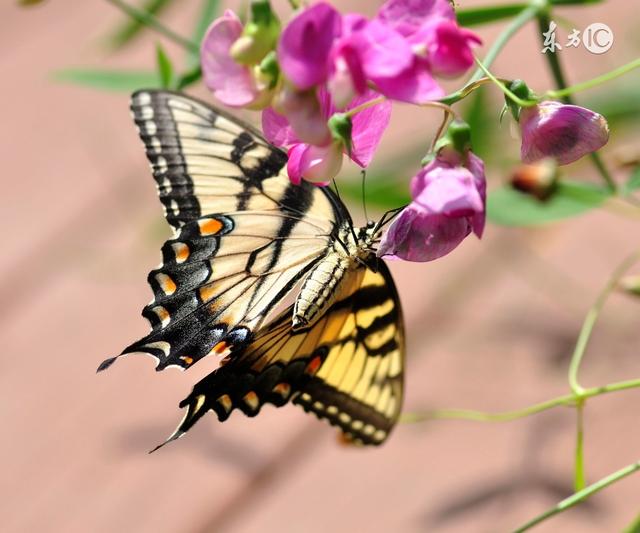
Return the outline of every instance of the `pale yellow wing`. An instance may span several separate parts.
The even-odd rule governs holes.
[[[197,384],[191,394],[179,405],[187,408],[187,414],[177,430],[167,441],[180,437],[208,410],[213,410],[221,421],[226,420],[235,408],[250,416],[256,416],[266,402],[280,407],[290,400],[340,428],[347,439],[360,444],[382,444],[398,420],[402,402],[405,342],[400,304],[390,273],[381,261],[377,272],[362,267],[345,280],[343,292],[325,314],[311,326],[292,332],[291,327],[291,308],[287,309],[272,322],[257,332],[255,339],[246,349]]]

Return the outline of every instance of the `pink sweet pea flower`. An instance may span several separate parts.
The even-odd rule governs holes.
[[[268,92],[265,87],[260,87],[252,74],[250,68],[239,64],[230,56],[230,49],[242,34],[243,27],[240,21],[233,11],[227,9],[223,16],[215,20],[209,28],[202,42],[201,49],[201,61],[203,76],[206,85],[223,104],[233,107],[261,106]]]
[[[277,50],[278,59],[281,69],[288,79],[300,90],[306,90],[325,82],[329,71],[328,57],[334,41],[340,34],[342,22],[340,13],[327,3],[320,2],[300,12],[286,27],[281,35]]]
[[[603,116],[588,109],[573,105],[568,105],[553,101],[546,101],[534,106],[521,109],[519,121],[522,135],[521,156],[522,162],[531,163],[550,156],[555,159],[559,165],[565,165],[575,161],[587,154],[596,151],[607,143],[609,135],[608,124]]]
[[[395,29],[404,36],[408,37],[417,31],[428,19],[433,18],[443,19],[455,21],[455,12],[449,0],[387,0],[379,10],[377,17],[389,26]]]
[[[292,183],[299,185],[303,178],[308,181],[320,186],[324,186],[329,184],[330,180],[338,174],[342,166],[343,156],[343,148],[341,144],[337,142],[332,142],[325,146],[317,146],[300,143],[293,144],[288,153],[287,172]]]
[[[382,238],[377,255],[420,262],[429,261],[439,258],[451,252],[473,231],[478,237],[482,237],[485,221],[486,185],[483,161],[469,151],[466,155],[466,163],[458,153],[443,150],[433,161],[426,166],[412,179],[411,190],[413,201],[398,215]]]
[[[294,183],[302,178],[318,183],[327,183],[339,172],[342,161],[342,154],[345,148],[341,143],[330,141],[319,147],[302,142],[285,116],[279,114],[271,108],[266,108],[262,115],[262,128],[266,138],[274,145],[289,148],[288,174]],[[384,131],[390,121],[391,107],[390,101],[383,101],[356,113],[352,118],[352,148],[350,156],[355,163],[364,168],[370,163]],[[318,94],[322,115],[326,121],[337,111],[327,90],[319,89]],[[379,96],[375,91],[368,90],[364,95],[356,97],[347,109],[354,108]]]
[[[427,22],[408,39],[413,43],[415,52],[420,56],[425,58],[428,62],[432,72],[440,77],[456,77],[465,73],[474,63],[472,47],[481,44],[481,39],[472,31],[459,27],[455,21],[440,18]]]

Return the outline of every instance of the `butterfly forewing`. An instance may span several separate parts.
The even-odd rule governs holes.
[[[155,298],[142,311],[153,327],[150,334],[126,348],[123,353],[144,352],[158,359],[158,370],[174,365],[185,369],[210,353],[231,354],[251,340],[252,333],[296,282],[326,253],[347,213],[331,191],[304,183],[299,186],[291,184],[284,169],[286,154],[268,144],[252,129],[186,96],[164,91],[142,91],[133,95],[131,108],[148,156],[168,222],[175,228],[175,235],[163,246],[163,264],[148,275]],[[112,358],[104,362],[101,369],[114,362]]]

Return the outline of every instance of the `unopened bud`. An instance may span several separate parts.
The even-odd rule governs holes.
[[[230,49],[230,54],[238,63],[249,66],[257,64],[264,59],[267,54],[275,49],[280,31],[280,23],[272,10],[268,0],[257,0],[251,3],[251,18],[244,28],[242,35],[234,42]]]
[[[336,113],[328,120],[328,126],[334,141],[342,144],[345,148],[348,154],[351,154],[352,144],[352,132],[353,126],[351,118],[344,113]]]

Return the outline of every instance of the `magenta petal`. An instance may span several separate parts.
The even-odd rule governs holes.
[[[414,201],[430,213],[437,213],[453,217],[470,216],[484,211],[484,202],[480,195],[473,176],[470,171],[462,167],[457,167],[452,169],[440,168],[433,169],[430,173],[429,181],[423,189],[414,197]]]
[[[587,154],[596,151],[607,143],[609,135],[608,125],[603,116],[588,109],[579,106],[563,104],[559,102],[547,101],[535,106],[521,109],[520,122],[522,136],[521,155],[522,161],[528,163],[534,162],[547,157],[555,158],[559,165],[564,165],[575,161]]]
[[[413,61],[413,53],[407,40],[398,32],[381,22],[374,19],[361,30],[353,34],[354,45],[358,48],[362,63],[362,67],[367,77],[373,79],[381,77],[387,78],[395,76],[410,66]]]
[[[400,73],[398,76],[390,78],[380,78],[372,79],[381,93],[389,98],[410,103],[419,104],[442,97],[445,93],[430,73],[428,63],[422,59],[415,56],[411,66]]]
[[[319,185],[325,185],[337,175],[341,168],[343,156],[340,145],[332,144],[322,147],[303,144],[296,144],[289,151],[289,158],[287,166],[287,171],[291,181],[295,184],[299,184],[301,179],[303,179]]]
[[[417,31],[424,22],[430,18],[444,18],[450,20],[455,20],[455,12],[449,0],[387,0],[380,9],[378,14],[378,18],[390,26],[394,28],[404,36],[408,36]]]
[[[351,156],[352,160],[362,167],[368,166],[372,159],[383,134],[390,121],[392,106],[391,102],[385,101],[367,108],[355,114],[352,119],[352,151]],[[363,103],[373,99],[379,97],[379,93],[369,90],[363,95],[355,98],[348,107],[353,108]]]
[[[341,29],[341,16],[330,4],[319,2],[301,12],[286,26],[281,35],[277,49],[277,53],[280,66],[286,77],[300,90],[308,89],[325,81],[327,77],[329,64],[328,59],[334,39],[339,36]]]
[[[378,256],[389,256],[406,260],[420,262],[431,261],[446,255],[456,248],[469,234],[471,230],[469,223],[466,218],[454,218],[427,213],[418,206],[412,203],[395,219],[383,237],[377,252]]]
[[[302,177],[301,161],[304,154],[308,147],[309,146],[301,143],[299,144],[295,144],[290,148],[288,152],[287,173],[291,182],[296,185],[300,184]]]
[[[273,108],[270,107],[263,110],[262,115],[262,128],[265,138],[272,144],[276,146],[288,146],[300,142],[289,122],[286,117],[276,112]]]
[[[471,217],[471,222],[473,231],[479,239],[483,235],[486,219],[486,182],[484,161],[471,152],[468,153],[467,167],[474,176],[475,181],[478,192],[482,200],[483,207],[482,212],[477,213]]]
[[[215,20],[209,28],[202,42],[201,49],[201,61],[204,81],[207,86],[220,101],[227,105],[237,107],[248,105],[256,98],[258,93],[249,70],[245,67],[239,64],[230,56],[229,49],[242,33],[243,29],[241,22],[232,11],[227,10],[223,16]]]
[[[438,75],[446,77],[453,77],[461,75],[469,69],[475,62],[471,46],[476,46],[482,42],[477,35],[469,30],[459,27],[455,21],[440,19],[434,21],[430,21],[411,37],[412,42],[425,44],[427,48],[428,60],[433,72]]]

